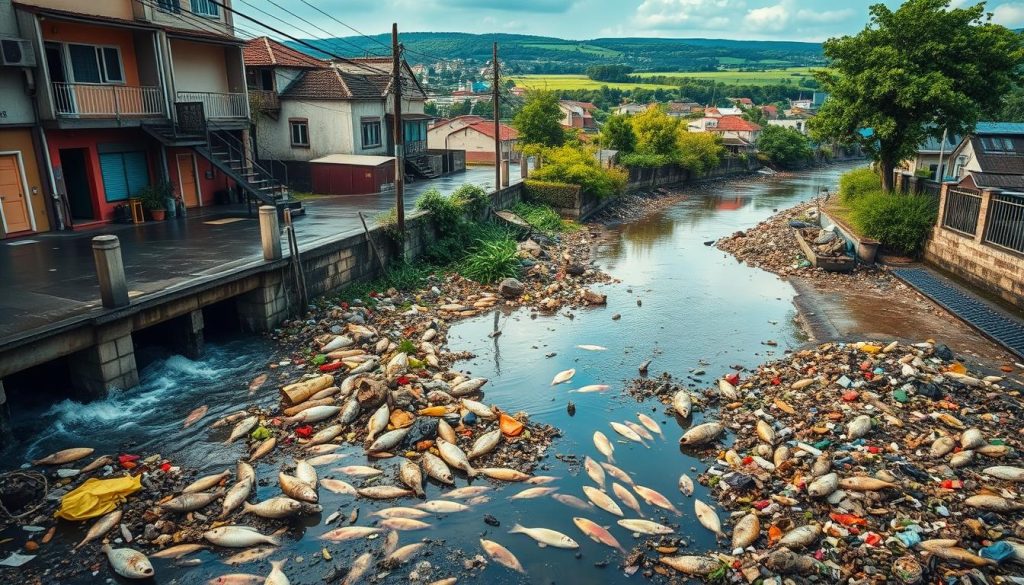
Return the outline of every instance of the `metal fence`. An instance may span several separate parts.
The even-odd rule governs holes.
[[[982,198],[980,193],[971,190],[950,188],[947,192],[946,201],[943,217],[943,227],[972,236],[976,234]]]
[[[178,102],[199,102],[203,103],[206,119],[246,118],[248,114],[248,105],[245,94],[239,93],[202,92],[180,91],[176,93]]]
[[[992,194],[987,212],[984,240],[988,244],[1015,252],[1024,253],[1024,196],[1004,194]]]
[[[134,116],[144,117],[165,115],[163,95],[160,86],[135,86],[81,83],[53,82],[53,91],[56,113],[61,116],[74,117],[111,117]]]

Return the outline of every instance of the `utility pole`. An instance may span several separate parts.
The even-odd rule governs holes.
[[[394,139],[395,171],[395,183],[397,226],[399,233],[404,236],[405,232],[404,199],[404,126],[402,118],[401,48],[399,44],[397,23],[393,23],[392,34],[393,66],[392,92],[394,123],[393,133]]]
[[[493,68],[492,93],[494,124],[495,146],[495,191],[501,190],[502,151],[501,147],[500,120],[500,104],[498,50],[498,43],[494,41],[492,58]]]
[[[947,136],[948,128],[944,128],[943,134],[941,140],[939,155],[939,163],[936,172],[935,181],[940,184],[944,181],[945,173],[943,168],[944,164],[945,147]]]

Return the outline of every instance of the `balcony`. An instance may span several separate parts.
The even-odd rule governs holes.
[[[176,98],[176,102],[198,102],[203,104],[205,118],[211,120],[240,119],[247,119],[249,115],[246,97],[245,93],[204,92],[178,91]]]
[[[277,93],[273,90],[251,89],[248,90],[251,109],[255,111],[273,113],[278,112],[281,108],[279,97]]]
[[[81,83],[53,82],[53,88],[55,111],[58,116],[66,118],[94,119],[113,118],[149,118],[166,116],[164,100],[161,88],[157,86],[137,86]]]

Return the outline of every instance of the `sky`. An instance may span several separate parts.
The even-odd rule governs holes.
[[[341,21],[369,35],[390,32],[391,23],[397,21],[400,31],[419,32],[519,33],[574,39],[590,39],[602,37],[685,37],[806,41],[819,42],[834,36],[854,33],[862,29],[868,19],[868,7],[879,0],[307,0]],[[297,15],[338,36],[355,34],[340,24],[321,15],[300,0],[234,0],[235,9],[260,17],[277,26],[286,27],[255,10],[254,6],[276,16],[284,15],[274,4],[287,7]],[[1024,0],[991,0],[986,4],[996,22],[1012,28],[1024,28]],[[298,22],[288,31],[308,37],[326,37],[324,32]],[[974,4],[969,0],[953,0],[953,5]],[[885,0],[885,4],[896,8],[900,1]]]

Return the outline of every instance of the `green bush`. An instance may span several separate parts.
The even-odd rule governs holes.
[[[473,216],[477,216],[491,205],[491,199],[489,193],[483,188],[477,185],[469,184],[464,184],[454,191],[450,198],[461,206],[463,210]]]
[[[628,179],[628,174],[624,169],[603,167],[597,159],[595,150],[567,145],[559,148],[545,149],[543,157],[545,165],[533,172],[533,178],[540,181],[575,184],[580,186],[586,192],[601,198],[613,196],[622,192]]]
[[[621,155],[619,160],[622,165],[628,168],[655,168],[665,166],[673,162],[668,155],[641,153],[635,152]]]
[[[172,184],[166,181],[159,181],[159,182],[145,186],[138,190],[134,196],[141,200],[142,205],[147,211],[161,210],[165,210],[168,198],[172,198],[174,194]]]
[[[463,208],[459,201],[452,197],[444,196],[438,189],[433,188],[424,192],[416,202],[416,209],[419,210],[429,212],[439,227],[443,229],[449,229],[461,221],[463,214]]]
[[[525,182],[525,194],[528,199],[556,208],[575,208],[578,193],[581,189],[579,185],[528,179]]]
[[[855,228],[864,236],[879,240],[882,245],[899,253],[914,256],[919,254],[925,241],[937,218],[937,203],[934,198],[922,195],[895,195],[883,193],[876,188],[875,192],[858,194],[852,205],[850,216]]]
[[[845,204],[850,205],[856,200],[863,195],[878,192],[881,188],[881,179],[877,172],[870,168],[864,167],[847,172],[840,177],[839,184],[839,190],[840,200]]]
[[[517,245],[515,241],[508,237],[491,240],[478,240],[477,244],[462,263],[461,270],[462,275],[472,280],[485,284],[489,284],[504,278],[519,276],[521,267],[517,251]]]
[[[402,242],[405,235],[398,231],[397,212],[395,206],[387,211],[381,213],[376,216],[376,224],[381,227],[385,234],[395,242]]]
[[[559,214],[549,206],[541,204],[533,204],[524,202],[520,202],[513,206],[512,211],[524,219],[533,226],[545,232],[560,232],[574,229],[576,224],[563,220]]]

